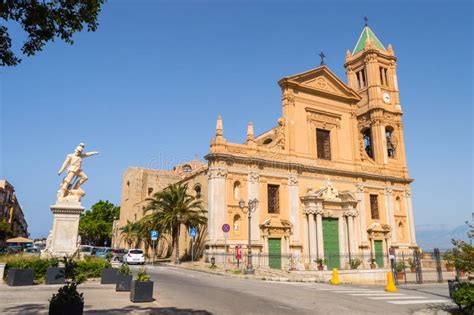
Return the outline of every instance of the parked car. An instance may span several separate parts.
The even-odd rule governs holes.
[[[92,254],[92,252],[93,246],[85,245],[81,245],[79,249],[79,250],[83,256],[91,256]]]
[[[95,256],[99,258],[105,258],[103,259],[107,258],[108,253],[111,253],[112,255],[112,249],[108,248],[100,248],[102,249],[98,249],[95,253]]]
[[[143,251],[140,249],[129,249],[127,253],[124,260],[129,264],[142,264],[142,266],[145,262],[145,259]]]
[[[123,259],[126,254],[127,254],[127,250],[126,249],[122,249],[118,248],[119,249],[113,249],[113,255],[112,260],[114,261],[123,262]]]
[[[24,254],[35,256],[39,256],[41,253],[40,249],[35,247],[30,247],[23,250]]]

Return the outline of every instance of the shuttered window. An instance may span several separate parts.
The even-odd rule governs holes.
[[[371,215],[372,219],[379,219],[378,199],[378,195],[372,195],[371,193],[370,197],[370,201]]]
[[[273,185],[269,184],[268,187],[267,191],[268,195],[268,213],[279,213],[279,185]]]
[[[322,129],[318,129],[316,130],[317,142],[317,158],[320,159],[331,160],[331,152],[330,135],[330,131]]]

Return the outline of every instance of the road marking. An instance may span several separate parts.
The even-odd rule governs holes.
[[[369,291],[371,290],[365,289],[352,289],[348,288],[344,289],[338,288],[320,288],[322,289],[317,288],[317,290],[326,291],[342,291],[340,292],[355,291],[357,292],[362,291]]]
[[[385,297],[394,296],[404,296],[404,294],[394,293],[386,293],[381,292],[377,293],[364,293],[354,294],[350,294],[348,295],[355,296],[360,296],[369,297],[374,296],[372,297],[379,296],[387,296]]]
[[[388,299],[392,300],[401,299],[399,300],[406,299],[426,299],[426,297],[418,296],[386,296],[384,297],[368,297],[368,299],[377,300],[388,300]]]
[[[355,293],[383,293],[383,291],[376,290],[378,291],[372,290],[343,290],[339,291],[332,291],[335,293],[344,293],[348,294]]]
[[[451,303],[451,301],[447,300],[414,300],[410,301],[387,301],[387,303],[389,303],[399,305],[419,304],[440,303]]]

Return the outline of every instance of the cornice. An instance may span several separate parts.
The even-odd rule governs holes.
[[[356,177],[363,177],[369,179],[375,180],[397,182],[397,183],[408,184],[412,183],[415,179],[392,176],[381,175],[370,173],[354,171],[340,170],[292,162],[270,160],[256,157],[245,157],[224,153],[211,153],[203,157],[207,160],[210,161],[218,159],[231,159],[238,162],[255,164],[268,165],[288,170],[293,169],[299,172],[305,171],[309,172],[339,176]]]

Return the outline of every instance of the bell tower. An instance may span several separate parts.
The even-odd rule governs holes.
[[[348,50],[346,54],[346,61],[344,65],[349,86],[357,92],[362,98],[358,104],[357,117],[361,143],[361,160],[381,166],[392,166],[406,174],[406,168],[401,119],[402,113],[399,96],[396,68],[396,58],[391,44],[385,47],[368,25],[365,17],[365,25],[352,52]]]

